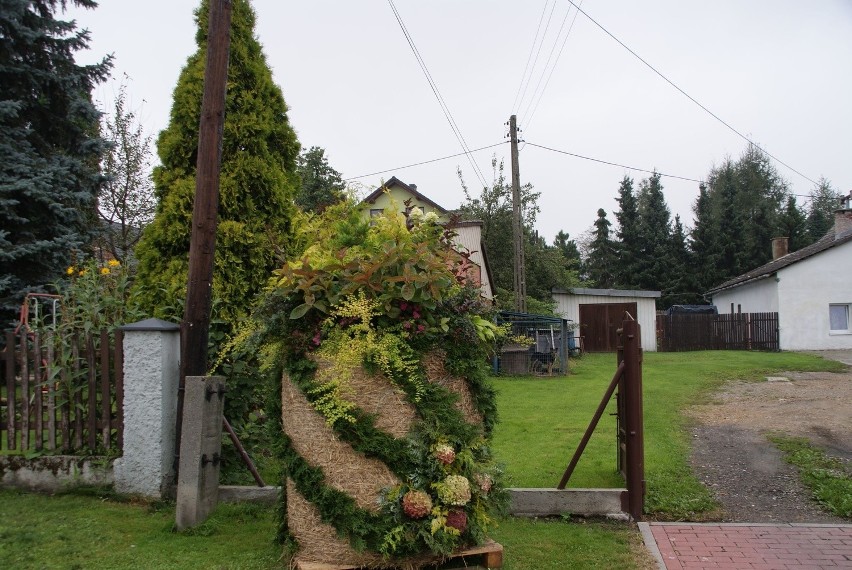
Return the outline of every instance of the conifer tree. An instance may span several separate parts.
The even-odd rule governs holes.
[[[616,248],[619,261],[616,271],[616,279],[619,287],[630,289],[636,288],[638,283],[636,273],[639,266],[639,259],[642,253],[642,247],[639,234],[639,217],[636,196],[634,192],[632,178],[624,175],[619,188],[619,195],[616,199],[620,208],[614,213],[618,224],[616,231]]]
[[[82,255],[91,243],[96,217],[96,199],[101,179],[97,167],[106,144],[97,134],[99,115],[91,100],[92,87],[108,76],[112,61],[107,57],[96,65],[80,66],[75,63],[75,53],[88,47],[90,37],[87,31],[78,31],[74,23],[55,18],[57,10],[70,3],[86,8],[94,8],[98,5],[90,0],[0,0],[0,323],[7,324],[26,291],[37,290],[57,280],[76,255]]]
[[[597,218],[594,224],[594,233],[585,267],[587,277],[594,287],[603,288],[612,288],[615,283],[615,268],[617,261],[615,246],[610,236],[610,230],[611,224],[604,209],[598,209]]]
[[[295,198],[295,202],[303,211],[320,213],[329,206],[344,200],[345,185],[339,172],[330,166],[326,157],[324,149],[320,147],[314,146],[300,154],[297,160],[297,169],[300,179],[300,186]]]
[[[829,181],[821,177],[817,185],[809,194],[810,199],[806,223],[807,227],[806,244],[814,243],[820,239],[833,227],[834,219],[834,212],[839,206],[841,194],[834,189]]]
[[[667,265],[671,239],[671,215],[664,196],[659,174],[655,173],[649,178],[642,181],[637,198],[637,208],[638,216],[637,231],[640,247],[634,285],[643,290],[659,290],[664,288],[668,271]]]
[[[802,248],[807,244],[807,226],[805,216],[797,204],[794,196],[788,196],[785,209],[779,216],[780,237],[787,237],[789,251],[792,252]]]
[[[234,0],[233,5],[227,91],[221,168],[220,191],[213,286],[213,323],[221,322],[227,331],[247,314],[253,299],[266,283],[272,269],[279,264],[292,236],[293,196],[299,179],[295,173],[299,144],[287,115],[287,108],[281,90],[273,81],[271,71],[254,32],[255,14],[248,0]],[[207,42],[209,2],[204,0],[196,13],[198,47],[181,72],[174,94],[169,125],[159,136],[157,144],[161,165],[154,170],[155,193],[159,201],[154,221],[145,230],[136,252],[139,263],[137,287],[143,307],[154,316],[180,320],[186,291],[193,197],[195,193],[197,148]]]

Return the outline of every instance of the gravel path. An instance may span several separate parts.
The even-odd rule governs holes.
[[[692,466],[698,478],[712,491],[723,507],[723,520],[727,522],[790,523],[837,523],[850,522],[823,511],[800,482],[796,468],[784,461],[781,453],[765,438],[768,431],[806,438],[845,462],[852,462],[852,373],[789,373],[782,376],[785,380],[750,383],[734,382],[728,385],[708,404],[696,406],[689,413],[694,418]]]

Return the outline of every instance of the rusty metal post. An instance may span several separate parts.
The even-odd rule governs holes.
[[[626,319],[623,323],[623,338],[625,371],[623,384],[625,388],[624,399],[626,443],[626,483],[628,494],[628,511],[635,521],[642,520],[643,515],[645,487],[644,470],[644,442],[643,423],[641,327],[634,319]]]

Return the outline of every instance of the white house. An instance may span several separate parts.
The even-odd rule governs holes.
[[[446,223],[450,221],[450,212],[418,191],[416,184],[406,184],[394,176],[361,201],[364,217],[372,217],[380,214],[392,204],[401,209],[405,208],[404,204],[408,199],[411,207],[418,208],[425,214],[431,212],[437,214],[441,222]],[[470,273],[475,282],[479,283],[482,297],[493,301],[494,295],[490,271],[482,239],[482,221],[457,221],[453,228],[457,234],[454,239],[456,250],[469,253],[472,266]]]
[[[817,242],[787,255],[785,244],[778,253],[773,249],[773,261],[728,281],[707,292],[720,314],[735,312],[751,313],[760,312],[777,312],[779,319],[779,342],[781,350],[820,350],[852,348],[852,191],[849,196],[844,198],[840,209],[836,211],[834,228]]]
[[[626,311],[639,322],[641,329],[641,344],[645,351],[657,351],[656,326],[656,299],[662,295],[659,291],[650,291],[574,288],[566,290],[553,288],[552,293],[553,298],[556,302],[556,312],[564,318],[579,324],[579,328],[574,335],[582,337],[584,350],[591,352],[606,352],[615,351],[617,347],[616,329],[620,328]]]

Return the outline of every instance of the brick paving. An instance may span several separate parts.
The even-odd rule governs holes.
[[[852,569],[852,525],[812,524],[702,523],[639,523],[646,545],[657,560],[661,569],[669,570],[728,569],[735,570],[746,569],[779,570],[797,569],[824,570]]]

